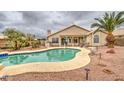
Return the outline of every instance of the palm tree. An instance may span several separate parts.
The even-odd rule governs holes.
[[[95,18],[96,22],[97,23],[93,23],[91,26],[91,28],[98,28],[95,30],[100,31],[107,31],[108,33],[107,37],[106,38],[107,44],[109,49],[110,48],[114,48],[114,45],[115,39],[112,33],[114,30],[124,23],[124,12],[123,11],[121,12],[114,12],[108,13],[106,12],[103,17],[99,18]]]

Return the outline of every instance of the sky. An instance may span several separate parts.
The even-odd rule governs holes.
[[[26,33],[34,34],[39,37],[45,37],[47,33],[48,30],[51,30],[52,32],[53,33],[58,31],[64,28],[74,24],[78,25],[86,29],[91,30],[90,25],[95,22],[94,19],[95,18],[102,17],[105,12],[103,10],[102,12],[98,11],[2,11],[4,12],[0,12],[0,33],[4,31],[4,29],[10,27],[17,28],[18,30],[23,32]]]

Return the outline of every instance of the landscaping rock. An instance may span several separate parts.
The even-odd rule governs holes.
[[[108,69],[103,69],[103,73],[104,72],[108,74],[114,74],[114,72]]]
[[[108,65],[100,63],[98,65],[102,67],[106,67]]]
[[[111,49],[106,52],[107,53],[115,54],[115,53],[114,49]]]

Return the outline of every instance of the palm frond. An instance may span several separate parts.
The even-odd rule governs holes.
[[[123,14],[124,16],[124,11],[117,13],[115,18],[117,22],[121,17],[122,19]]]
[[[124,18],[122,18],[116,22],[116,24],[117,26],[123,24],[124,24]]]
[[[95,28],[103,30],[110,32],[111,32],[115,30],[115,28],[124,23],[124,11],[120,12],[116,13],[118,12],[114,12],[108,13],[106,12],[102,18],[95,18],[96,22],[97,23],[93,23],[91,26],[91,28],[97,27]]]
[[[98,23],[93,23],[91,26],[91,28],[100,27],[101,27],[103,26]]]

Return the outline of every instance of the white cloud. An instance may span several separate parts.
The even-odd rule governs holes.
[[[22,22],[23,20],[22,13],[18,12],[3,12],[6,16],[6,17],[9,21],[16,22]]]
[[[11,12],[0,12],[0,29],[2,30],[7,27],[15,27],[22,31],[23,32],[36,34],[40,34],[45,36],[48,29],[50,29],[54,32],[59,30],[64,27],[68,26],[72,24],[76,24],[81,26],[87,29],[90,29],[90,25],[94,22],[94,18],[99,17],[100,17],[105,13],[103,12],[99,12],[91,11],[93,12],[87,11],[60,11],[46,11],[48,12],[42,11],[43,12],[39,11],[19,11],[21,12],[11,11],[13,12],[9,11]]]

